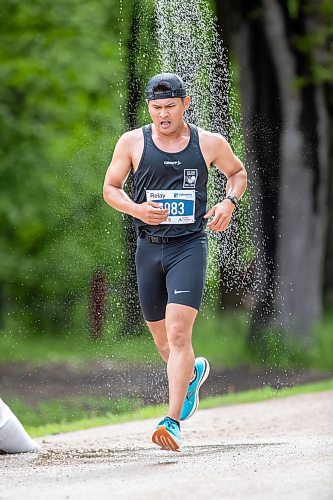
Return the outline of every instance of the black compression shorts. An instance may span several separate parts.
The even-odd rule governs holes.
[[[136,267],[140,302],[144,317],[146,321],[158,321],[165,318],[166,303],[175,303],[189,306],[199,310],[201,304],[205,282],[207,263],[207,253],[208,245],[206,232],[200,232],[185,237],[177,238],[166,243],[153,243],[148,239],[138,238],[136,254]]]

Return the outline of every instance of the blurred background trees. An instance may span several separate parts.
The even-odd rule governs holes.
[[[262,276],[265,281],[255,307],[250,335],[257,342],[267,324],[284,331],[292,331],[302,343],[311,342],[313,329],[323,312],[323,295],[329,296],[333,280],[329,248],[333,239],[332,226],[332,204],[328,196],[328,188],[332,180],[332,168],[329,163],[332,156],[332,138],[330,132],[333,73],[332,48],[333,9],[332,2],[311,0],[304,1],[284,0],[253,0],[246,2],[225,0],[217,3],[218,22],[224,27],[225,38],[240,67],[240,86],[249,165],[257,196],[261,203],[261,223],[263,238]]]
[[[15,325],[41,332],[48,330],[63,333],[76,322],[81,329],[84,319],[90,282],[96,271],[104,270],[111,282],[110,289],[121,297],[121,288],[123,240],[114,236],[121,233],[122,221],[120,216],[106,207],[101,198],[101,189],[105,168],[110,158],[116,137],[125,129],[124,119],[119,110],[127,91],[119,87],[124,85],[126,69],[120,58],[119,45],[120,20],[118,8],[111,8],[109,1],[94,2],[60,1],[53,5],[41,0],[26,5],[9,0],[2,3],[1,83],[1,179],[0,217],[2,230],[0,244],[2,301],[1,318],[15,317]]]
[[[129,220],[107,207],[100,195],[103,178],[117,138],[126,129],[142,125],[148,119],[143,100],[145,83],[150,74],[160,69],[156,56],[153,1],[123,2],[116,0],[59,1],[53,4],[40,0],[26,4],[13,0],[4,0],[2,4],[0,90],[1,152],[0,175],[1,188],[0,207],[0,325],[3,331],[61,334],[91,329],[93,339],[103,334],[103,320],[116,335],[138,333],[142,328],[135,287],[132,252],[135,236]],[[240,84],[236,91],[241,94],[248,167],[252,178],[252,194],[260,198],[264,256],[260,266],[266,277],[254,307],[250,337],[257,341],[267,325],[295,332],[302,341],[312,338],[314,325],[322,316],[325,305],[332,308],[333,272],[332,132],[330,127],[333,105],[332,80],[332,47],[333,9],[329,0],[252,0],[248,2],[212,1],[232,63],[240,70]]]

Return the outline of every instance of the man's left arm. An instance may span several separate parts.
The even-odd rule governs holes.
[[[205,218],[214,217],[207,225],[210,230],[215,231],[225,231],[229,225],[232,215],[238,201],[243,195],[247,186],[247,174],[244,166],[237,156],[233,152],[228,142],[221,135],[214,134],[211,139],[211,149],[215,154],[212,163],[215,166],[227,177],[226,192],[226,198],[214,206],[206,213]]]

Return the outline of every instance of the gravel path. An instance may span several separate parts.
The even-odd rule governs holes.
[[[258,499],[333,500],[333,391],[329,391],[272,400],[264,402],[232,406],[200,411],[189,421],[182,425],[183,449],[181,453],[162,452],[152,444],[149,439],[157,420],[141,421],[46,437],[38,441],[43,445],[42,453],[0,457],[0,499],[54,500],[65,499],[160,500],[220,499],[245,500]]]

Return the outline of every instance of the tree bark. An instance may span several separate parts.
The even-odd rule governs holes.
[[[240,88],[244,135],[246,143],[247,166],[249,179],[252,237],[257,253],[254,264],[251,268],[250,287],[255,296],[255,306],[253,310],[249,339],[251,346],[253,342],[260,343],[265,333],[263,327],[269,322],[274,310],[275,255],[276,247],[277,198],[279,178],[279,158],[278,143],[273,139],[278,135],[281,128],[281,120],[278,102],[278,92],[275,69],[271,61],[267,46],[263,27],[258,16],[251,16],[252,9],[256,9],[256,2],[246,3],[240,1],[232,2],[228,0],[219,4],[218,14],[220,20],[227,19],[223,26],[231,49],[236,57],[240,71]]]
[[[90,295],[90,305],[89,309],[90,313],[90,337],[94,340],[100,340],[102,337],[102,330],[104,325],[106,314],[106,306],[107,284],[106,276],[104,271],[96,271],[93,275],[91,280]]]
[[[223,4],[223,16],[229,15],[230,25],[227,30],[240,67],[241,88],[252,200],[252,211],[259,214],[253,228],[257,239],[256,281],[262,285],[256,289],[256,302],[249,339],[258,340],[264,334],[265,326],[271,325],[278,329],[293,332],[305,345],[311,341],[312,328],[321,315],[322,305],[323,272],[327,213],[328,145],[327,126],[328,120],[323,85],[310,83],[299,88],[295,84],[296,78],[305,74],[310,66],[306,56],[293,46],[293,35],[307,33],[309,20],[305,11],[301,10],[295,22],[289,19],[285,4],[282,0],[253,0],[246,2],[225,0]]]
[[[333,84],[327,84],[326,89],[326,99],[328,103],[329,121],[329,126],[328,128],[330,136],[329,164],[331,167],[329,171],[328,192],[328,211],[329,215],[327,231],[325,265],[324,274],[325,278],[324,287],[324,295],[326,308],[331,311],[333,310]]]
[[[264,23],[273,63],[277,70],[283,126],[280,138],[280,176],[278,241],[277,250],[278,286],[276,292],[276,316],[274,320],[275,325],[283,330],[293,330],[306,344],[310,340],[312,328],[322,315],[323,266],[324,260],[327,213],[326,203],[328,172],[328,123],[324,97],[323,86],[311,84],[299,89],[294,83],[303,63],[301,54],[291,48],[287,24],[285,15],[277,0],[263,0],[264,10]],[[306,30],[305,21],[300,20],[302,32]]]
[[[142,325],[142,320],[137,287],[135,259],[136,241],[137,237],[133,222],[130,216],[124,215],[124,224],[126,251],[126,264],[127,272],[124,285],[124,294],[126,294],[125,314],[121,332],[123,336],[140,334],[143,330]],[[140,101],[140,84],[137,71],[136,56],[138,49],[138,39],[140,4],[139,2],[133,2],[132,6],[130,31],[127,48],[128,58],[128,93],[126,115],[126,120],[129,131],[137,127],[137,114]],[[126,190],[131,199],[133,196],[133,172],[131,171],[126,184]]]

